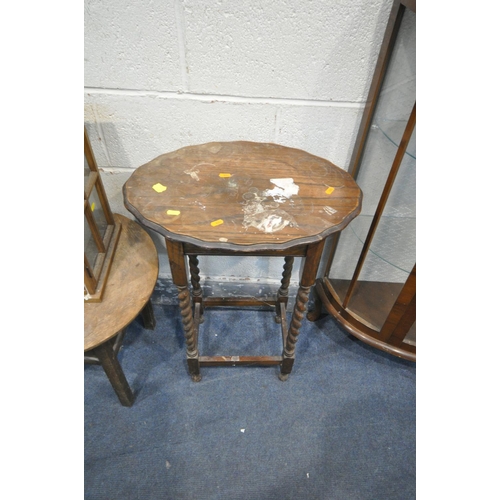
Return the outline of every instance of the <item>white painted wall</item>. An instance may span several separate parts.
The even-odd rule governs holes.
[[[347,168],[392,0],[149,0],[85,0],[85,123],[113,211],[132,217],[123,206],[121,188],[134,169],[163,153],[189,145],[213,141],[243,140],[269,142],[300,148],[329,160],[342,168]],[[200,257],[202,278],[279,282],[282,270],[282,259]],[[155,236],[160,258],[160,278],[170,278],[170,272],[163,242]],[[292,283],[297,280],[299,266],[295,266]]]

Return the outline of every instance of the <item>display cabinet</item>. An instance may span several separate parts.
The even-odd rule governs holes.
[[[395,1],[390,14],[350,163],[349,170],[363,191],[363,206],[361,214],[342,232],[332,238],[327,250],[323,273],[315,284],[316,301],[314,310],[310,312],[309,319],[314,320],[319,317],[322,305],[351,334],[375,347],[405,359],[416,361],[416,66],[415,62],[416,20],[416,1]]]
[[[84,300],[91,302],[100,302],[103,296],[106,282],[117,245],[121,229],[121,223],[115,220],[110,208],[104,188],[87,133],[84,127]]]

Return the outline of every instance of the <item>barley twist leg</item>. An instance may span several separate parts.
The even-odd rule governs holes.
[[[285,347],[283,353],[283,359],[279,376],[280,380],[285,381],[291,372],[295,357],[295,347],[306,308],[311,287],[300,286],[297,295],[293,313],[287,336]]]
[[[284,302],[285,308],[288,301],[288,291],[294,260],[294,256],[287,256],[284,263],[281,283],[281,287],[278,291],[277,296],[276,313],[275,320],[277,323],[281,323],[281,315],[280,304]]]
[[[200,302],[200,316],[199,323],[203,323],[204,320],[203,315],[203,293],[202,289],[200,285],[200,278],[199,261],[197,257],[193,255],[189,255],[189,266],[191,279],[193,302],[196,303]]]
[[[186,343],[186,347],[188,367],[191,378],[195,381],[200,381],[201,377],[199,367],[199,355],[196,340],[196,335],[189,291],[186,286],[177,286],[179,303]]]

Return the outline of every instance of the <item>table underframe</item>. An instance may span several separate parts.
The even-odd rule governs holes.
[[[270,249],[253,251],[243,250],[208,249],[189,243],[172,240],[165,238],[173,281],[177,288],[185,338],[188,370],[193,381],[197,382],[201,380],[200,366],[268,365],[280,365],[279,379],[285,381],[291,373],[295,358],[295,347],[304,315],[306,311],[310,291],[315,281],[324,245],[324,239],[313,243],[296,245],[284,250]],[[200,282],[198,259],[199,255],[226,256],[245,256],[284,257],[284,262],[281,285],[274,300],[265,303],[275,307],[276,320],[281,326],[283,349],[282,356],[200,356],[198,348],[199,325],[203,322],[203,312],[206,307],[234,306],[245,307],[262,306],[262,302],[256,298],[240,297],[204,297]],[[288,291],[294,257],[305,257],[290,324],[287,323],[286,308],[288,301]],[[185,261],[187,256],[189,261],[189,271]],[[189,285],[191,281],[191,291]]]

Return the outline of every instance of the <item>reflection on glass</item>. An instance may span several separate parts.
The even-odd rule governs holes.
[[[402,21],[379,95],[377,105],[376,116],[372,123],[384,130],[395,144],[399,145],[406,123],[416,97],[416,14],[406,8]],[[409,148],[408,153],[415,153]]]
[[[98,250],[97,246],[93,237],[86,217],[84,215],[84,253],[88,260],[89,264],[94,268],[98,254]]]
[[[403,342],[407,344],[416,346],[416,321],[415,321],[412,326],[407,333]]]
[[[104,238],[105,233],[108,226],[103,208],[100,200],[97,194],[96,189],[93,189],[91,193],[89,198],[89,202],[95,222],[99,231],[101,238]]]
[[[84,154],[84,188],[87,186],[89,178],[91,171],[87,161],[87,159]]]

